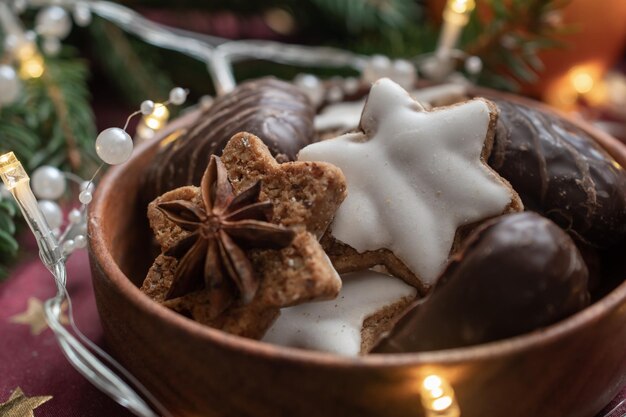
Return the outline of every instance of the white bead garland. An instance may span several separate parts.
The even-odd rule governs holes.
[[[133,148],[133,143],[131,138],[127,132],[120,128],[108,128],[101,132],[96,139],[96,151],[99,157],[106,163],[112,165],[117,165],[126,162],[132,154]]]
[[[6,105],[14,103],[22,92],[21,83],[17,74],[14,68],[8,65],[0,65],[0,107]]]
[[[319,78],[311,74],[298,74],[294,79],[294,84],[307,95],[312,104],[317,107],[319,105],[320,105],[324,98],[325,92],[324,88]]]
[[[95,187],[94,183],[90,181],[83,181],[80,185],[80,190],[82,191],[87,190],[91,192],[93,192],[93,191]]]
[[[16,14],[21,14],[27,9],[28,5],[28,4],[27,0],[14,0],[13,5],[13,9]]]
[[[32,189],[35,195],[40,199],[55,200],[60,198],[64,193],[66,189],[66,179],[63,173],[58,169],[52,166],[42,166],[34,171],[32,175],[31,182]]]
[[[60,52],[61,48],[61,43],[59,39],[55,37],[45,37],[42,44],[42,49],[45,54],[49,56],[56,56]]]
[[[343,80],[343,89],[346,94],[351,95],[357,93],[360,85],[360,83],[358,79],[354,77],[348,77]]]
[[[88,26],[92,21],[92,14],[90,9],[88,5],[80,2],[75,5],[73,13],[73,17],[77,25],[83,27]]]
[[[63,217],[61,209],[58,204],[52,201],[48,200],[39,200],[38,204],[47,222],[51,229],[57,229],[61,227],[63,221]]]
[[[476,75],[480,73],[481,72],[483,67],[483,63],[481,59],[477,56],[470,56],[465,62],[465,68],[468,73],[472,75]]]
[[[64,253],[68,254],[72,252],[75,248],[75,241],[72,239],[67,239],[63,244],[63,249]]]
[[[385,56],[381,55],[375,55],[370,58],[362,72],[362,77],[365,83],[370,84],[374,83],[379,79],[388,75],[392,64],[389,58]]]
[[[12,194],[11,193],[6,187],[3,183],[1,184],[0,185],[0,200],[8,198],[12,198]]]
[[[67,12],[62,7],[56,6],[51,6],[40,10],[36,17],[35,27],[38,34],[45,37],[52,37],[62,39],[66,37],[70,33],[72,24]]]
[[[76,224],[80,223],[82,219],[82,215],[80,210],[76,209],[72,209],[69,213],[68,215],[68,219],[71,224]]]
[[[90,191],[84,190],[79,195],[79,201],[83,204],[87,205],[87,204],[91,203],[91,202],[93,198],[92,194]]]
[[[185,103],[187,96],[187,91],[184,89],[180,87],[175,87],[170,91],[169,96],[169,100],[172,104],[177,105],[181,105]]]
[[[155,103],[151,100],[146,100],[142,102],[140,106],[140,110],[143,115],[148,115],[152,114],[155,108]]]
[[[74,240],[74,244],[75,248],[81,249],[86,247],[87,243],[86,237],[83,235],[76,235],[73,240]]]
[[[214,99],[212,96],[208,95],[204,95],[200,98],[199,102],[202,109],[206,110],[210,108],[213,105]]]
[[[331,103],[338,102],[342,100],[344,96],[343,91],[341,87],[337,85],[336,85],[329,88],[326,95],[326,99]]]

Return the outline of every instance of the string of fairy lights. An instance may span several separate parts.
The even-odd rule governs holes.
[[[15,101],[21,92],[21,80],[41,77],[46,69],[42,54],[55,55],[60,49],[61,41],[71,32],[72,20],[81,27],[90,24],[93,13],[108,20],[150,44],[177,51],[205,62],[218,94],[225,94],[236,87],[231,65],[238,60],[261,59],[301,66],[336,67],[350,67],[359,71],[365,80],[391,76],[403,84],[414,84],[417,75],[440,81],[452,76],[460,60],[470,75],[480,73],[482,64],[480,60],[454,48],[475,4],[473,0],[449,0],[443,15],[444,23],[435,52],[405,60],[392,61],[385,57],[367,57],[336,49],[282,44],[268,41],[229,41],[217,38],[199,39],[150,21],[126,7],[105,1],[41,0],[15,0],[11,3],[0,2],[0,29],[5,33],[5,49],[8,56],[0,66],[0,106]],[[93,195],[95,174],[89,181],[50,166],[38,168],[31,179],[13,153],[0,154],[0,175],[6,190],[14,197],[38,244],[42,262],[53,275],[57,288],[56,296],[46,301],[44,311],[61,349],[71,364],[92,383],[112,398],[138,416],[151,417],[172,415],[141,384],[112,358],[84,336],[74,324],[71,307],[71,299],[66,289],[66,260],[73,251],[86,246],[86,212]],[[164,102],[145,100],[137,111],[130,115],[123,128],[111,127],[100,132],[95,141],[96,152],[104,164],[115,165],[126,162],[132,154],[134,142],[126,130],[130,118],[137,116],[143,117],[137,129],[137,139],[149,139],[166,124],[169,117],[168,105],[183,105],[189,92],[176,86]],[[417,378],[420,384],[419,397],[426,417],[459,417],[460,409],[451,386],[442,376],[432,374]],[[77,183],[80,208],[71,209],[64,223],[61,209],[55,201],[66,193],[68,181]],[[315,77],[303,75],[293,81],[315,100],[320,100],[320,82]],[[41,8],[36,16],[34,30],[25,30],[17,16],[28,7]],[[68,302],[69,331],[59,320],[63,302]],[[210,97],[200,101],[203,106],[210,105]],[[346,78],[344,88],[354,81]],[[42,50],[36,46],[39,38]],[[339,92],[334,99],[342,99]]]

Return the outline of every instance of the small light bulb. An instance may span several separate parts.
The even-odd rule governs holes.
[[[154,130],[158,130],[162,128],[165,124],[169,118],[169,112],[168,107],[162,104],[158,103],[154,105],[154,109],[150,115],[144,116],[144,122],[150,129]]]
[[[592,77],[589,73],[585,72],[578,72],[572,75],[572,83],[576,92],[580,94],[584,94],[589,93],[593,89],[594,85],[594,81]]]
[[[41,77],[43,74],[45,69],[43,57],[38,54],[36,54],[20,62],[20,66],[19,71],[20,77],[24,79],[35,79]]]
[[[432,406],[433,410],[436,411],[440,412],[450,408],[453,402],[451,398],[448,396],[443,396],[434,400],[433,399]]]
[[[454,397],[454,390],[446,380],[437,375],[429,375],[422,380],[420,391],[421,402],[425,412],[425,417],[460,417],[460,409]]]
[[[442,382],[441,378],[436,375],[430,375],[424,379],[423,385],[426,390],[431,391],[441,386]]]
[[[467,14],[471,12],[475,7],[475,0],[451,0],[448,2],[448,6],[453,12],[460,14]]]
[[[13,152],[9,152],[0,156],[0,177],[8,190],[11,190],[20,183],[29,180],[29,177],[19,160],[16,157]]]

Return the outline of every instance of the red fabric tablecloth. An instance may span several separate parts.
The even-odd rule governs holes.
[[[131,415],[95,388],[73,369],[63,356],[52,333],[42,322],[43,317],[38,309],[42,301],[55,294],[55,289],[52,277],[37,259],[30,259],[16,267],[8,280],[0,285],[0,417],[25,417],[31,415],[23,410],[34,409],[34,417],[126,417]],[[86,251],[80,251],[72,256],[68,264],[68,289],[73,301],[75,319],[79,328],[93,341],[101,343],[102,333],[95,305]],[[619,395],[598,417],[623,417],[626,413],[626,386]],[[15,390],[19,387],[22,393]]]

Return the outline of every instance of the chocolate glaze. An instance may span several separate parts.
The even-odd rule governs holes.
[[[597,248],[605,248],[623,239],[626,235],[626,171],[584,131],[566,120],[555,115],[519,104],[496,99],[500,114],[497,125],[494,146],[489,163],[499,174],[508,180],[519,194],[526,209],[536,211],[551,219],[567,231],[576,239]]]
[[[260,137],[269,148],[271,153],[280,161],[294,160],[298,151],[303,147],[312,142],[314,135],[313,120],[316,113],[305,94],[292,84],[271,78],[263,78],[242,83],[233,92],[217,98],[212,106],[199,117],[198,122],[177,140],[162,148],[154,159],[144,180],[143,201],[148,202],[167,191],[185,185],[198,185],[211,155],[220,154],[228,141],[234,134],[245,131]]]
[[[551,221],[531,212],[524,212],[499,217],[483,224],[469,236],[460,252],[455,255],[428,297],[414,304],[399,321],[389,335],[379,343],[373,352],[392,353],[437,350],[477,344],[522,334],[556,322],[584,308],[590,302],[587,287],[588,272],[584,262],[572,239]]]

